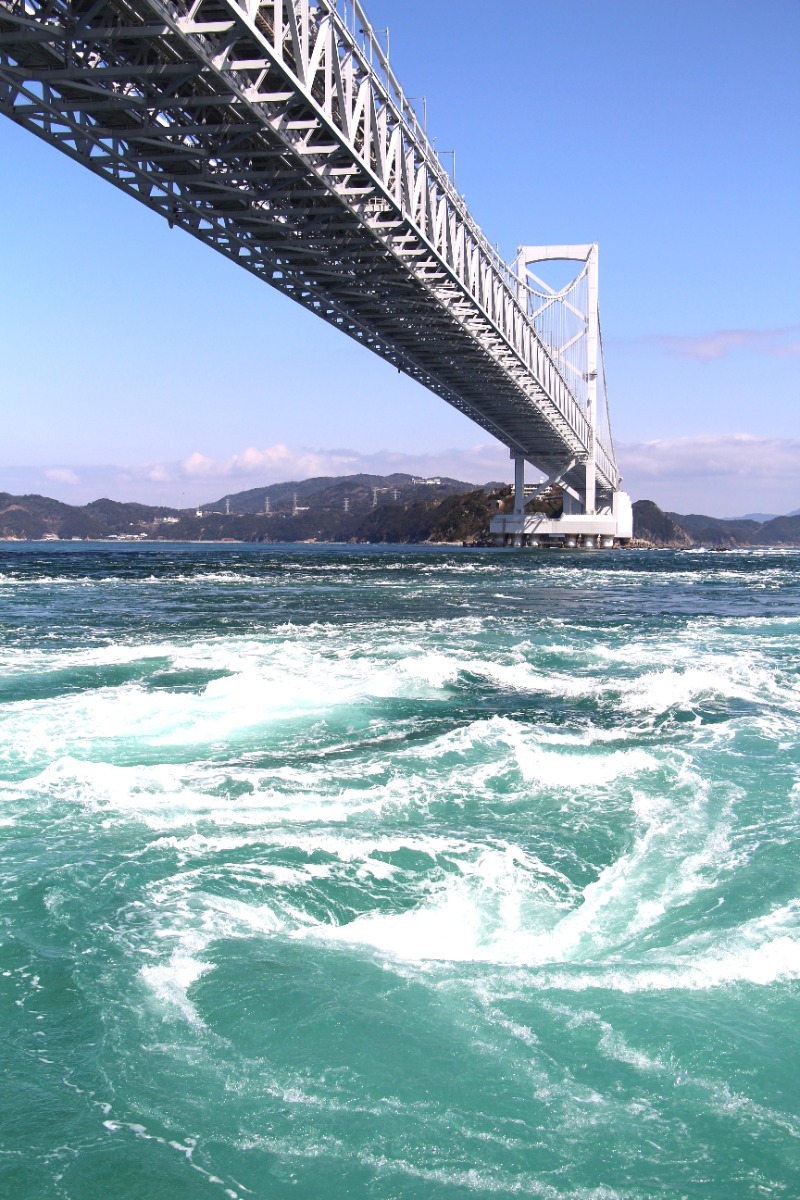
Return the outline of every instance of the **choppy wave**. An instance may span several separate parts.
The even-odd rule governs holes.
[[[8,1071],[27,1133],[5,1102],[12,1139],[7,1191],[17,1196],[89,1195],[111,1155],[118,1194],[145,1196],[144,1180],[162,1179],[166,1195],[373,1196],[524,1195],[580,1200],[704,1194],[698,1162],[723,1196],[791,1195],[797,1134],[794,1011],[800,968],[800,905],[795,858],[800,822],[800,556],[791,554],[534,556],[313,550],[94,551],[5,555],[0,588],[12,629],[0,639],[0,833],[0,998],[7,1014]]]

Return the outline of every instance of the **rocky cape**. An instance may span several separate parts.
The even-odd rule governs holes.
[[[367,475],[317,478],[271,485],[229,495],[188,510],[100,499],[79,507],[41,496],[0,493],[0,539],[9,540],[239,541],[260,542],[328,541],[333,542],[489,544],[489,521],[494,512],[511,507],[511,487],[490,482],[482,487],[450,478],[423,480],[400,473],[387,476]],[[782,516],[763,521],[750,518],[722,519],[702,515],[665,512],[650,500],[634,502],[634,544],[642,546],[677,548],[731,548],[753,546],[800,546],[800,514]]]

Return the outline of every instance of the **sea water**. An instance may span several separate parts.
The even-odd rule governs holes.
[[[170,1200],[223,1197],[400,1200],[525,1196],[556,1200],[800,1197],[800,867],[800,555],[796,552],[507,552],[333,547],[115,547],[18,544],[0,552],[1,944],[0,1195],[26,1200]]]

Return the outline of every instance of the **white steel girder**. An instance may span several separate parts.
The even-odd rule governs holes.
[[[586,464],[593,458],[598,487],[608,496],[620,485],[612,446],[600,444],[559,360],[542,340],[518,295],[519,278],[488,242],[445,171],[394,75],[358,0],[209,0],[0,0],[0,111],[360,341],[457,407],[530,463],[545,471],[554,460],[576,461],[566,484],[585,488]]]

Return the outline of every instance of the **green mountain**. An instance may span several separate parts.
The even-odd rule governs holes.
[[[466,519],[458,502],[447,508],[447,503],[467,493],[486,496],[472,484],[446,477],[427,480],[401,473],[385,476],[364,474],[342,477],[323,477],[282,483],[224,496],[193,511],[100,499],[82,506],[73,506],[39,495],[16,496],[0,492],[0,538],[29,540],[50,539],[115,539],[201,541],[235,540],[273,542],[374,540],[427,540],[432,533],[436,540],[463,540],[478,537],[488,525],[488,508],[471,500],[466,505],[472,515]]]
[[[77,507],[43,496],[0,493],[0,539],[131,539],[153,541],[217,541],[224,540],[270,542],[325,541],[335,542],[488,544],[491,515],[510,504],[511,488],[504,484],[487,484],[483,489],[448,477],[425,482],[403,473],[384,476],[364,474],[337,478],[323,477],[272,485],[225,496],[195,511],[100,499]],[[749,518],[726,520],[698,514],[683,515],[661,510],[653,501],[645,500],[634,502],[634,540],[650,546],[683,547],[800,546],[800,514],[777,517],[761,523]],[[557,495],[534,502],[536,507],[557,513],[561,504]]]
[[[178,519],[180,510],[132,503],[121,503],[107,499],[101,499],[82,506],[74,506],[36,494],[17,496],[2,492],[0,496],[0,538],[41,539],[49,536],[68,540],[72,538],[98,538],[133,534],[156,529],[164,518]]]
[[[761,527],[760,523],[751,519],[719,519],[696,514],[682,515],[674,513],[666,514],[679,524],[691,537],[694,543],[711,546],[731,546],[753,544]]]
[[[395,504],[380,506],[366,516],[359,530],[358,540],[376,543],[404,543],[437,542],[468,544],[488,544],[490,517],[510,495],[511,489],[505,485],[496,491],[474,490],[465,495],[457,494],[440,501],[417,501],[407,505]]]
[[[795,546],[800,545],[800,512],[786,516],[781,516],[765,523],[759,530],[757,544],[762,545],[779,545]]]
[[[800,514],[779,517],[762,522],[745,518],[728,520],[697,514],[684,515],[672,512],[664,512],[651,501],[638,501],[633,504],[634,524],[634,539],[654,546],[728,548],[770,546],[800,546]]]
[[[263,514],[268,504],[270,512],[291,514],[300,507],[317,510],[339,510],[365,515],[380,504],[440,501],[449,495],[462,494],[475,488],[474,484],[446,477],[438,477],[428,480],[402,473],[395,473],[387,476],[366,474],[337,477],[318,477],[300,481],[289,481],[229,494],[199,506],[205,512],[214,512],[247,515]]]
[[[693,545],[692,537],[673,514],[665,514],[653,501],[641,500],[633,503],[633,531],[635,540],[658,546],[674,548],[687,548]]]

